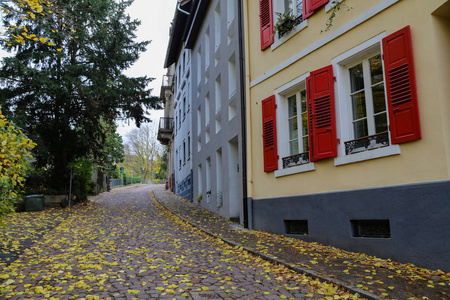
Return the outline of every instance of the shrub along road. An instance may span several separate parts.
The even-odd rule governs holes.
[[[242,246],[233,246],[207,234],[183,221],[166,209],[152,196],[155,188],[158,195],[162,193],[173,200],[178,198],[163,191],[162,186],[142,186],[134,188],[120,189],[97,196],[88,206],[77,206],[64,213],[59,210],[10,215],[8,227],[0,230],[2,252],[8,259],[0,262],[0,298],[13,299],[161,299],[323,299],[356,299],[360,297],[335,285],[299,274],[282,265],[266,261],[243,250]],[[25,218],[29,224],[21,227],[20,235],[15,231]],[[23,253],[20,257],[8,255],[15,252]],[[31,246],[24,242],[35,241]]]

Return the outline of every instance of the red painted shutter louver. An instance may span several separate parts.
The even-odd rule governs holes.
[[[263,50],[270,46],[274,42],[273,27],[273,13],[272,0],[259,0],[260,16],[261,43],[261,50]]]
[[[421,133],[417,97],[416,83],[413,56],[410,26],[408,26],[384,38],[382,42],[383,48],[384,67],[385,73],[389,115],[391,140],[393,144],[401,143],[416,140],[421,138]]]
[[[306,0],[310,2],[310,10],[314,10],[313,11],[318,9],[329,2],[329,0]]]
[[[331,65],[324,68],[311,72],[311,74],[307,79],[307,94],[309,135],[310,145],[310,161],[315,161],[326,158],[337,156],[336,122],[335,117],[334,83],[333,70]]]
[[[278,169],[277,139],[276,124],[276,109],[275,96],[273,95],[262,101],[262,108],[263,130],[264,167],[264,171],[269,172],[274,171]]]
[[[308,18],[315,13],[315,11],[321,7],[329,2],[329,0],[303,0],[303,19],[307,19]]]

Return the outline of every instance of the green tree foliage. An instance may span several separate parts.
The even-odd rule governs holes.
[[[85,158],[79,158],[69,165],[73,168],[73,194],[76,195],[77,202],[86,202],[87,200],[88,193],[91,189],[91,180],[93,168],[93,164],[89,159]]]
[[[122,72],[136,61],[149,42],[134,42],[135,34],[140,22],[132,19],[124,11],[134,1],[94,0],[58,0],[59,14],[44,15],[36,14],[34,18],[22,19],[19,14],[8,14],[5,18],[6,27],[12,24],[17,28],[26,28],[28,35],[45,36],[52,41],[52,45],[40,43],[27,39],[20,43],[11,43],[5,40],[0,40],[1,44],[15,55],[4,59],[0,74],[2,85],[0,92],[0,103],[4,106],[5,114],[17,123],[38,145],[35,151],[36,164],[51,169],[52,182],[55,186],[67,188],[69,164],[79,158],[92,156],[95,161],[105,162],[105,157],[110,153],[103,148],[107,144],[108,132],[103,124],[112,124],[116,118],[133,118],[138,126],[147,120],[146,113],[150,108],[160,108],[159,98],[151,96],[151,91],[146,87],[153,78],[143,77],[127,77]],[[31,8],[27,5],[16,8],[26,13],[31,12]]]
[[[7,121],[0,110],[0,194],[0,220],[8,214],[13,211],[15,203],[21,192],[25,178],[25,173],[28,162],[31,157],[30,150],[36,145],[29,139],[12,123]]]

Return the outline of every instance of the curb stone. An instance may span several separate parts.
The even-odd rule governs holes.
[[[175,216],[192,226],[215,238],[219,239],[232,246],[238,247],[242,247],[246,251],[267,261],[279,264],[284,266],[298,273],[306,275],[312,278],[317,279],[340,286],[345,289],[353,293],[358,294],[363,297],[369,300],[383,300],[385,299],[371,293],[365,291],[357,287],[340,280],[326,276],[312,270],[303,269],[292,264],[269,255],[264,254],[256,251],[241,244],[232,241],[217,235],[209,230],[205,229],[177,214],[170,209],[157,198],[152,189],[151,194],[152,198],[154,199],[168,211],[172,213]]]

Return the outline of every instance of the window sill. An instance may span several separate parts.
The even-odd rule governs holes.
[[[315,169],[315,164],[313,163],[309,163],[305,164],[288,168],[279,170],[277,170],[274,172],[275,177],[280,177],[294,174],[312,171],[316,170]]]
[[[336,157],[334,161],[336,166],[348,164],[363,161],[384,157],[401,154],[400,148],[401,147],[397,144],[378,149],[366,151],[349,155]]]
[[[305,20],[298,25],[291,31],[282,37],[277,39],[276,38],[274,42],[271,46],[271,50],[273,51],[284,43],[296,34],[302,30],[307,27],[309,21]]]

